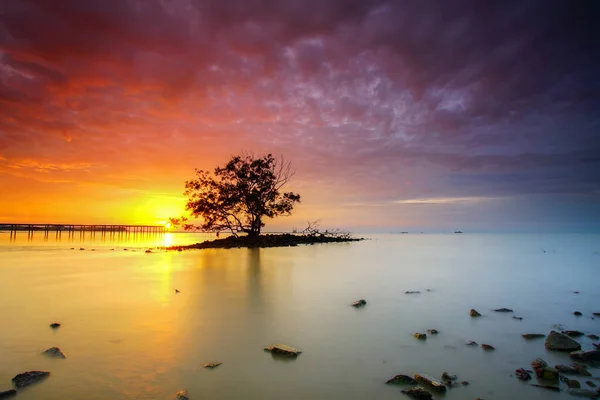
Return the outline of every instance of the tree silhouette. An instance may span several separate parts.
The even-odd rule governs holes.
[[[270,154],[260,158],[255,158],[251,153],[238,156],[234,156],[224,167],[219,166],[215,168],[212,175],[207,171],[195,169],[196,178],[185,182],[185,195],[189,198],[185,208],[196,218],[201,217],[203,222],[199,229],[211,232],[229,231],[236,236],[241,233],[245,233],[249,236],[258,236],[265,225],[264,219],[276,217],[282,215],[290,215],[295,204],[300,202],[300,195],[292,192],[280,193],[281,188],[288,183],[294,173],[291,169],[291,163],[280,159],[276,159]]]

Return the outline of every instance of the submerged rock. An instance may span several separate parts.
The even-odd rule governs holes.
[[[600,337],[598,335],[592,334],[588,334],[587,337],[593,340],[597,340],[600,339]]]
[[[427,335],[423,333],[418,332],[413,334],[414,337],[420,340],[425,340],[427,337]]]
[[[457,380],[457,376],[455,375],[448,374],[447,372],[443,372],[442,376],[441,377],[442,381],[447,381],[445,382],[453,381]]]
[[[509,313],[514,311],[512,309],[504,308],[501,308],[493,310],[496,312],[504,312]]]
[[[60,358],[66,358],[66,356],[59,347],[53,347],[44,351],[43,354],[44,354],[51,357]]]
[[[0,391],[0,399],[16,396],[17,395],[17,391],[13,389],[5,391]]]
[[[56,329],[60,327],[62,325],[59,323],[55,323],[57,322],[50,324],[50,326],[52,329]]]
[[[545,347],[550,350],[563,351],[569,351],[569,352],[581,349],[581,345],[569,337],[552,330],[546,339],[545,343]]]
[[[593,316],[600,316],[600,312],[595,312],[591,314],[595,315]]]
[[[529,333],[527,334],[522,334],[522,337],[526,339],[532,339],[541,338],[545,337],[545,334],[537,334]]]
[[[411,377],[407,375],[405,375],[399,374],[390,379],[385,382],[387,384],[417,384],[417,381]]]
[[[600,361],[600,351],[598,350],[591,350],[589,351],[576,351],[572,352],[569,354],[572,359],[579,361],[585,362],[596,361]]]
[[[418,291],[406,291],[405,294],[419,294],[422,292]]]
[[[439,331],[435,329],[428,329],[427,332],[431,335],[435,335],[439,333]]]
[[[565,330],[567,331],[563,331],[562,334],[565,334],[571,337],[579,337],[584,335],[584,333],[576,330]]]
[[[212,369],[217,367],[223,363],[221,362],[211,362],[204,365],[204,368],[208,368]]]
[[[559,387],[555,386],[543,385],[535,384],[531,384],[531,386],[537,387],[553,391],[558,392],[562,391],[561,390]]]
[[[294,357],[302,353],[301,352],[301,351],[293,347],[282,344],[274,344],[269,346],[269,347],[263,350],[268,351],[274,354],[282,355],[292,357]]]
[[[176,399],[179,400],[189,400],[189,396],[187,390],[183,389],[176,393]]]
[[[523,320],[523,317],[517,316],[513,316],[512,318],[516,320]]]
[[[531,376],[525,369],[521,368],[516,370],[515,371],[515,372],[517,379],[524,381],[530,380],[531,378]]]
[[[40,371],[29,371],[18,374],[12,379],[13,384],[18,388],[21,388],[40,381],[46,378],[50,375],[50,372]]]
[[[444,384],[436,379],[424,374],[415,374],[414,379],[419,383],[441,392],[445,392],[447,388]]]
[[[580,374],[580,369],[572,366],[562,365],[555,365],[555,367],[559,372],[567,374],[576,374],[576,375]]]
[[[582,316],[582,313],[578,311],[575,311],[573,314],[576,316]]]
[[[588,386],[596,388],[594,387],[598,386],[592,381],[589,380],[585,382]]]
[[[568,389],[568,393],[573,396],[580,397],[596,399],[600,397],[600,393],[596,391],[594,391],[586,389]]]
[[[366,305],[367,304],[366,300],[362,299],[361,299],[352,303],[352,306],[358,308],[358,307],[362,307]]]
[[[431,393],[422,388],[418,387],[414,388],[410,388],[402,390],[402,394],[403,393],[413,398],[418,399],[422,399],[426,400],[433,399],[433,397]]]
[[[484,350],[489,351],[495,350],[496,349],[492,346],[488,344],[482,344],[481,346]]]
[[[567,377],[564,381],[570,389],[571,388],[577,388],[577,389],[581,388],[581,385],[579,381],[573,379],[569,379]]]
[[[558,371],[557,369],[549,367],[545,367],[543,368],[539,368],[535,369],[535,372],[538,378],[546,380],[554,381],[558,381],[559,376]]]
[[[473,317],[479,317],[482,315],[479,312],[474,309],[471,309],[469,313],[470,316]]]
[[[479,345],[474,341],[470,340],[466,342],[465,345],[469,346],[473,346],[474,347]]]

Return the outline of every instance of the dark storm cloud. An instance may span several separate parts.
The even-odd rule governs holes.
[[[599,177],[600,82],[599,1],[509,1],[261,0],[103,0],[26,0],[18,2],[4,1],[0,10],[0,104],[4,104],[0,117],[11,118],[1,126],[11,133],[0,134],[0,151],[27,152],[14,146],[20,131],[41,136],[66,130],[83,139],[102,132],[115,141],[129,143],[134,135],[157,140],[165,133],[142,128],[172,125],[191,141],[209,126],[213,141],[216,132],[235,132],[238,138],[287,152],[312,174],[311,165],[336,166],[329,179],[363,176],[366,167],[378,174],[364,178],[363,186],[384,192],[390,197],[415,196],[428,184],[416,182],[395,192],[386,184],[402,170],[428,168],[419,176],[437,182],[438,196],[457,195],[452,182],[460,175],[462,192],[473,196],[522,194],[529,192],[593,192]],[[128,126],[129,132],[117,131],[110,126]]]

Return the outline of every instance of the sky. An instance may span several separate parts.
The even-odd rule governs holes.
[[[194,168],[210,170],[242,152],[282,155],[297,171],[287,188],[303,196],[292,216],[266,222],[269,230],[303,229],[308,221],[321,220],[321,227],[384,232],[415,231],[600,231],[600,1],[353,0],[0,0],[0,222],[158,224],[185,213],[184,182],[194,177]]]

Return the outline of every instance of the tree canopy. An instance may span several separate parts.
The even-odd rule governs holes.
[[[212,175],[207,171],[195,169],[196,178],[185,182],[185,195],[189,198],[185,208],[195,218],[201,217],[203,222],[199,229],[212,232],[228,231],[237,237],[241,232],[251,236],[258,236],[265,225],[264,218],[274,218],[281,215],[290,215],[295,204],[300,202],[300,195],[292,192],[281,192],[282,187],[286,185],[293,175],[290,162],[284,162],[283,158],[277,159],[270,154],[257,158],[249,154],[233,156],[226,165],[216,167]]]

